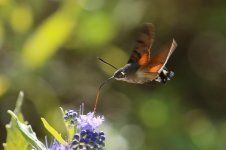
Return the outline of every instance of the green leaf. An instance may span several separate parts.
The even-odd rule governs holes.
[[[35,148],[38,150],[46,150],[46,148],[42,142],[38,140],[35,133],[32,129],[30,125],[27,125],[19,121],[18,116],[17,118],[16,114],[9,110],[8,111],[8,112],[16,122],[16,125],[19,130],[27,141],[28,142]],[[15,139],[13,140],[17,142],[17,139]],[[19,149],[17,146],[16,148]],[[15,149],[15,147],[13,148]]]
[[[25,138],[21,133],[19,129],[17,128],[15,119],[11,118],[11,119],[10,123],[6,125],[7,134],[6,143],[3,143],[4,149],[7,150],[11,150],[16,148],[18,149],[25,150],[30,149],[29,147],[29,143],[27,142]],[[20,92],[19,95],[14,112],[18,117],[18,119],[22,122],[24,122],[23,116],[21,112],[21,107],[23,102],[23,98],[24,96],[23,92]]]
[[[75,133],[75,128],[74,127],[70,127],[64,120],[64,125],[67,131],[67,134],[69,138],[67,139],[69,139],[69,143],[72,141]],[[63,119],[65,114],[64,111],[62,107],[60,107],[61,113],[62,113],[62,117]]]
[[[59,133],[51,126],[49,124],[44,118],[41,118],[42,121],[45,127],[54,138],[59,142],[64,145],[68,144],[67,143],[61,136],[61,134]]]

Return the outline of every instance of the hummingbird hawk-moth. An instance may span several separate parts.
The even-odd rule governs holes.
[[[166,81],[171,79],[174,75],[174,71],[169,71],[165,66],[169,58],[177,46],[177,42],[173,39],[161,48],[160,49],[155,55],[151,55],[150,52],[151,49],[154,41],[154,26],[150,23],[146,23],[140,32],[134,48],[130,57],[127,64],[121,68],[116,70],[114,74],[110,79],[115,78],[113,79],[125,81],[131,83],[136,83],[141,84],[152,81],[154,80],[162,83],[166,83]]]
[[[138,36],[135,46],[129,59],[127,64],[121,68],[119,69],[118,69],[112,65],[105,61],[100,58],[97,58],[100,60],[116,69],[116,70],[112,77],[109,78],[100,85],[97,95],[95,104],[94,111],[95,112],[99,96],[99,92],[102,86],[107,82],[112,79],[114,79],[124,81],[131,83],[143,84],[144,83],[149,82],[154,80],[158,82],[165,83],[169,80],[174,76],[174,72],[173,71],[169,71],[165,66],[169,58],[174,51],[176,49],[177,45],[176,41],[173,39],[157,51],[155,55],[151,55],[150,51],[154,42],[154,36],[155,36],[153,24],[149,23],[145,23],[143,27]]]

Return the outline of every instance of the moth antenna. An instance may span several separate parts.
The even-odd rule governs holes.
[[[97,59],[108,65],[117,70],[119,69],[117,68],[111,64],[107,62],[99,57],[97,57]]]
[[[109,81],[114,78],[113,76],[109,78],[102,82],[99,87],[97,93],[96,97],[95,104],[93,112],[95,113],[97,106],[99,98],[101,88]]]

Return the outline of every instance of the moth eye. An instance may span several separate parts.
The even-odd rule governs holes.
[[[119,72],[118,77],[120,78],[124,78],[125,77],[125,73],[123,72]]]

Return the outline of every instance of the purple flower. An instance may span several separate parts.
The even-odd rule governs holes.
[[[61,144],[56,140],[54,139],[52,143],[51,142],[49,149],[47,146],[47,150],[74,150],[69,147],[70,146],[65,146]],[[47,144],[47,140],[46,138],[46,142]]]
[[[94,112],[90,112],[86,115],[80,115],[78,119],[77,117],[77,124],[78,122],[77,127],[78,129],[83,130],[93,131],[101,125],[104,120],[104,119],[103,115],[102,117],[98,116],[96,117],[94,116]]]
[[[70,140],[69,138],[65,141],[69,141],[66,146],[61,144],[55,139],[52,141],[48,149],[48,144],[46,145],[47,149],[48,150],[98,150],[102,150],[105,146],[105,135],[103,131],[99,132],[95,131],[103,122],[105,117],[101,116],[96,116],[95,117],[94,112],[90,112],[84,116],[81,110],[80,113],[78,113],[72,110],[67,110],[69,111],[65,111],[64,120],[66,124],[68,129],[72,127],[74,128],[74,127],[78,129],[78,130],[75,129],[73,135],[74,133],[74,137]],[[46,138],[46,143],[48,143],[47,140]]]

